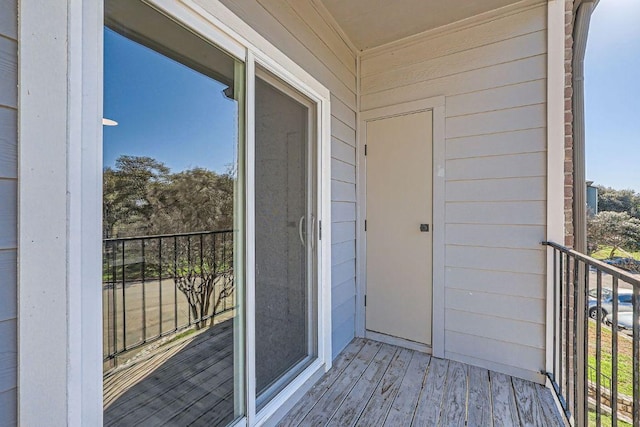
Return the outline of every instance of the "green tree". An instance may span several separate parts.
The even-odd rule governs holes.
[[[640,220],[632,217],[626,212],[603,211],[588,220],[588,240],[592,243],[598,246],[611,246],[610,259],[614,256],[616,250],[621,248],[626,249],[632,249],[637,248],[640,243]]]
[[[167,181],[170,170],[163,163],[149,157],[127,156],[123,155],[117,159],[114,168],[108,167],[103,170],[103,237],[112,237],[116,233],[126,236],[128,228],[136,228],[148,223],[154,209],[150,201],[150,189],[153,184],[157,185]]]
[[[623,190],[618,190],[611,188],[598,186],[598,211],[626,212],[631,216],[640,219],[640,195],[634,191],[629,189]]]
[[[203,231],[219,231],[233,228],[233,202],[234,180],[230,174],[221,174],[201,168],[196,168],[169,175],[166,181],[152,183],[150,187],[150,200],[152,208],[149,218],[149,224],[154,233],[179,233]]]

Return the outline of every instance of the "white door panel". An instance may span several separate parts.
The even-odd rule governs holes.
[[[366,127],[367,149],[366,165],[367,183],[367,293],[366,326],[368,330],[413,341],[427,345],[431,345],[432,290],[432,111],[425,111],[368,122]],[[420,231],[421,224],[428,224],[429,232]]]

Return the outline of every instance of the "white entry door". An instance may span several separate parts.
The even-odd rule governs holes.
[[[431,346],[432,316],[432,135],[433,120],[432,111],[422,111],[409,114],[370,121],[366,124],[366,212],[366,256],[367,260],[366,279],[366,330],[411,341],[427,346]]]

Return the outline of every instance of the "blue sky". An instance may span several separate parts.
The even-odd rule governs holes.
[[[600,0],[591,20],[585,60],[585,95],[587,179],[599,184],[619,189],[633,189],[640,193],[640,0]]]
[[[235,162],[237,130],[237,103],[226,98],[222,93],[226,86],[125,38],[107,28],[104,35],[105,56],[104,61],[104,117],[118,121],[118,126],[104,128],[104,166],[113,166],[116,158],[122,154],[152,157],[163,162],[175,172],[194,167],[201,167],[225,173],[228,165]]]

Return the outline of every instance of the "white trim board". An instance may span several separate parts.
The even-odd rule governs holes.
[[[369,332],[365,327],[365,317],[364,296],[366,292],[366,234],[364,230],[364,220],[366,216],[366,173],[364,149],[366,142],[366,122],[374,120],[428,110],[433,110],[433,232],[433,271],[432,281],[433,285],[432,322],[432,352],[435,357],[444,357],[445,319],[445,233],[445,96],[439,96],[426,99],[374,109],[359,113],[358,127],[360,131],[358,137],[357,199],[359,204],[357,222],[357,236],[356,309],[356,336],[366,337]]]
[[[547,207],[546,217],[547,225],[546,240],[564,243],[564,159],[565,155],[564,112],[564,93],[565,75],[564,64],[565,0],[550,0],[548,4],[547,63]],[[547,284],[546,289],[546,365],[547,371],[554,372],[553,361],[553,348],[554,333],[552,320],[554,313],[554,277],[553,250],[547,250],[546,265]]]

